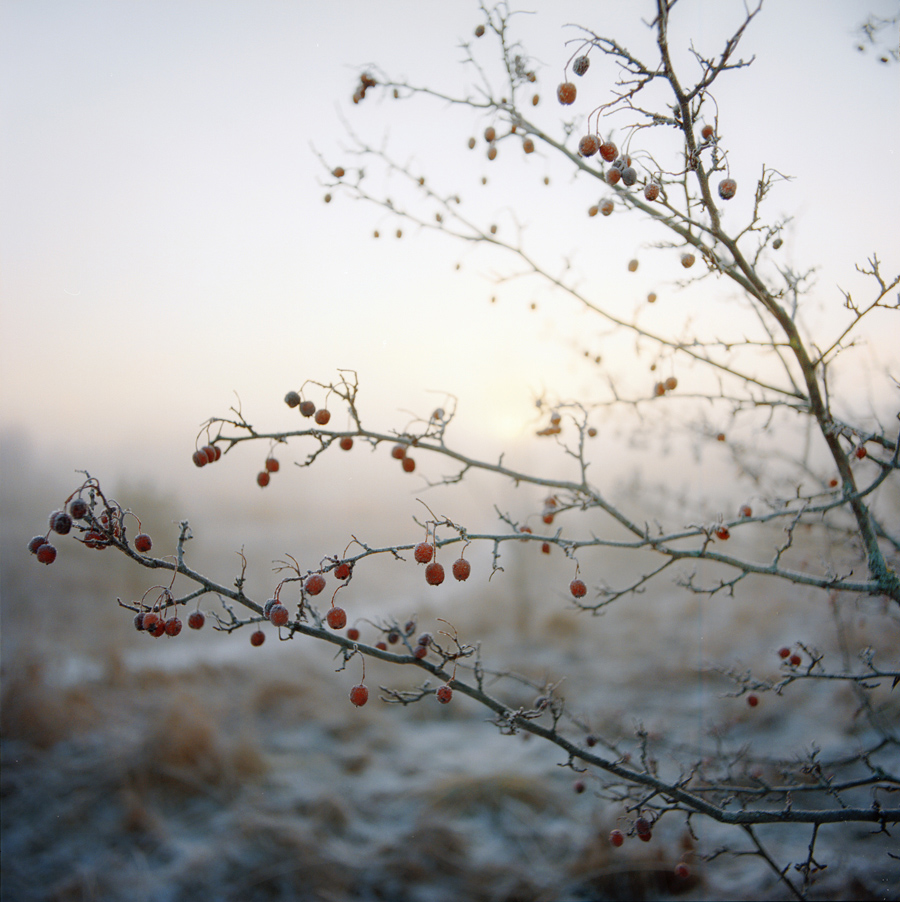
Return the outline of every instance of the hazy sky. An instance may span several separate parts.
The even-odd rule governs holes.
[[[28,435],[61,469],[136,470],[154,479],[189,477],[194,434],[207,415],[226,412],[237,391],[250,418],[279,429],[295,423],[280,398],[307,378],[329,380],[339,366],[358,369],[374,426],[402,426],[403,410],[429,411],[437,389],[457,393],[471,431],[513,438],[535,391],[588,392],[598,373],[571,350],[590,344],[594,321],[531,283],[508,284],[492,307],[490,275],[509,264],[433,235],[387,237],[398,224],[372,208],[340,198],[323,204],[325,172],[312,147],[334,164],[351,165],[342,117],[374,145],[386,138],[395,156],[473,204],[474,214],[512,230],[512,209],[534,230],[534,248],[558,269],[556,253],[580,246],[589,291],[621,296],[625,306],[680,274],[646,246],[660,237],[640,222],[588,220],[584,212],[599,192],[537,153],[527,160],[504,144],[494,164],[464,146],[488,122],[435,104],[407,105],[373,96],[355,108],[350,102],[360,65],[375,61],[390,73],[453,90],[466,83],[458,46],[480,20],[475,2],[242,2],[186,0],[7,0],[0,8],[0,282],[3,340],[0,427]],[[863,292],[852,266],[878,250],[889,276],[899,268],[898,71],[854,50],[861,9],[891,15],[895,1],[769,0],[740,47],[742,57],[758,56],[752,68],[730,75],[716,92],[721,128],[742,192],[727,213],[739,222],[763,162],[796,179],[779,187],[770,209],[796,215],[783,258],[799,268],[821,265],[811,311],[836,304],[836,284]],[[561,135],[555,93],[575,21],[642,49],[649,35],[636,16],[650,3],[538,1],[520,21],[523,42],[536,61],[543,102],[534,114],[552,134]],[[681,0],[674,14],[672,40],[709,51],[741,15],[741,2]],[[605,98],[612,74],[599,63],[584,81],[582,114]],[[878,355],[896,345],[896,322],[884,319]],[[624,266],[635,255],[643,264],[633,277]],[[487,37],[476,48],[490,63]]]

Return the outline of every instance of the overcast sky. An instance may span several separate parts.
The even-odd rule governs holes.
[[[579,246],[587,273],[600,266],[603,281],[586,289],[637,299],[680,275],[646,245],[659,237],[639,222],[588,220],[584,210],[600,196],[540,153],[526,159],[506,145],[493,165],[464,144],[488,122],[435,104],[407,105],[373,95],[356,108],[350,101],[360,66],[373,61],[392,74],[455,91],[466,83],[458,47],[481,19],[475,2],[347,2],[155,0],[7,0],[0,8],[0,284],[2,334],[0,427],[28,437],[66,471],[79,467],[127,472],[132,461],[151,479],[189,477],[194,434],[207,415],[226,412],[237,391],[250,418],[278,429],[294,423],[280,398],[307,378],[328,381],[339,367],[358,369],[373,426],[402,426],[401,409],[425,412],[434,402],[428,390],[454,391],[470,419],[465,428],[514,439],[536,391],[588,392],[597,375],[572,349],[588,348],[596,323],[534,284],[506,284],[493,307],[491,275],[510,265],[504,258],[475,253],[433,234],[389,238],[397,224],[377,211],[339,197],[324,205],[326,171],[313,152],[349,167],[343,118],[374,145],[385,137],[395,156],[474,204],[474,214],[512,230],[512,209],[536,231],[535,248],[559,269],[557,253]],[[857,52],[854,31],[864,10],[856,0],[768,0],[740,48],[754,66],[726,77],[715,94],[731,167],[742,189],[729,214],[737,222],[764,163],[792,177],[771,200],[771,213],[795,215],[783,258],[799,268],[820,266],[810,312],[838,305],[836,285],[865,291],[852,266],[878,250],[889,276],[899,268],[898,69]],[[645,49],[649,33],[636,16],[649,3],[537,1],[520,21],[522,41],[535,60],[543,102],[533,113],[551,134],[560,135],[560,108],[553,99],[576,22]],[[682,0],[673,13],[672,42],[713,52],[744,6],[731,0]],[[606,99],[612,73],[599,63],[583,81],[577,114]],[[896,343],[896,321],[885,319],[877,352],[882,363]],[[891,15],[897,3],[869,0],[865,9]],[[488,63],[494,56],[486,37],[476,47]],[[633,277],[624,266],[632,256],[643,264]]]

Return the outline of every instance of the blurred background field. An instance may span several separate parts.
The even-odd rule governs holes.
[[[227,637],[209,629],[154,640],[138,633],[115,599],[135,600],[154,582],[154,574],[132,567],[114,551],[91,551],[60,537],[60,556],[51,568],[39,565],[23,547],[77,483],[26,465],[27,455],[4,454],[0,543],[3,567],[2,644],[3,898],[12,900],[313,899],[481,899],[490,900],[782,898],[771,878],[745,859],[694,860],[695,841],[675,818],[663,822],[649,846],[633,841],[614,851],[605,838],[623,812],[598,798],[593,776],[580,795],[562,754],[532,736],[503,736],[474,703],[458,694],[447,707],[430,697],[407,708],[383,704],[376,687],[412,688],[422,676],[370,660],[366,672],[372,698],[363,710],[352,707],[346,693],[359,679],[358,660],[339,673],[331,649],[304,637],[280,644],[272,627],[262,648],[251,648],[246,630]],[[563,679],[559,691],[592,732],[636,751],[635,726],[646,728],[668,768],[724,746],[745,749],[745,764],[806,753],[816,743],[826,756],[849,741],[846,729],[865,731],[852,692],[799,685],[751,710],[716,668],[751,668],[761,678],[778,673],[777,647],[800,640],[838,656],[837,624],[826,597],[761,581],[743,585],[735,598],[700,599],[670,588],[621,601],[600,618],[571,611],[565,596],[572,564],[529,544],[517,544],[502,555],[504,570],[488,582],[489,556],[473,546],[470,582],[431,588],[413,561],[364,561],[341,600],[366,642],[379,638],[375,625],[416,619],[418,629],[438,630],[449,619],[465,641],[480,642],[486,666],[527,675],[536,687]],[[188,502],[196,514],[188,561],[208,574],[238,573],[236,551],[243,545],[252,597],[267,598],[277,579],[271,561],[285,550],[308,562],[343,549],[346,525],[335,517],[297,517],[297,508],[330,511],[306,471],[277,473],[285,488],[264,507],[241,514],[202,487]],[[862,829],[825,829],[820,854],[830,862],[814,898],[897,898],[885,851],[891,841]],[[110,494],[137,512],[159,547],[175,539],[179,502],[150,485],[120,486]],[[885,656],[896,646],[896,623],[873,602],[862,601],[841,616],[848,647],[874,643]],[[411,534],[416,494],[405,487],[394,505],[358,521],[361,534]],[[633,566],[604,553],[583,574],[614,584]],[[540,690],[500,681],[491,689],[504,700],[530,707]],[[713,824],[695,822],[696,837],[704,851],[735,839]],[[501,490],[495,497],[526,518],[522,492]],[[693,864],[689,880],[675,879],[672,868],[684,857]],[[875,700],[896,721],[898,704],[884,691]],[[784,848],[807,839],[785,830]],[[478,521],[478,505],[471,502],[464,519]],[[383,454],[371,456],[374,468],[386,468]],[[200,606],[210,612],[218,602],[207,596]],[[224,468],[250,469],[226,458]]]

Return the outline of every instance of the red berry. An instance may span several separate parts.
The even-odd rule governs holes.
[[[497,149],[495,145],[491,145],[487,153],[487,158],[492,161],[496,158],[497,154]]]
[[[446,704],[450,702],[452,698],[452,689],[447,685],[443,685],[436,690],[436,699],[442,704]]]
[[[279,461],[272,457],[268,457],[265,462],[265,469],[270,473],[274,473],[279,471],[280,467]]]
[[[362,684],[352,687],[349,696],[351,701],[355,706],[360,707],[366,704],[369,697],[369,693],[367,687]]]
[[[592,135],[586,135],[579,140],[579,151],[582,156],[589,157],[597,153],[600,145],[596,137]]]
[[[704,140],[708,140],[712,138],[714,133],[714,129],[712,125],[708,124],[702,126],[701,135]]]
[[[82,540],[86,548],[95,548],[101,551],[109,545],[109,541],[102,533],[96,532],[87,532]]]
[[[523,149],[524,153],[529,154],[534,152],[535,146],[533,140],[530,138],[525,138],[523,142]]]
[[[142,628],[146,631],[153,631],[161,621],[159,615],[153,612],[147,612],[143,614],[142,621]]]
[[[391,629],[387,634],[387,640],[389,644],[397,644],[400,640],[401,636],[399,630],[395,629]]]
[[[485,130],[484,134],[484,138],[486,142],[490,143],[496,140],[496,131],[492,126],[488,126]]]
[[[452,572],[454,577],[459,581],[463,581],[467,580],[471,572],[471,567],[469,562],[463,558],[459,558],[452,564]]]
[[[264,616],[268,619],[270,613],[272,609],[275,605],[280,603],[274,598],[269,598],[266,602],[264,606],[263,611]]]
[[[596,745],[597,740],[596,737],[589,733],[585,738],[585,742],[588,747],[592,747]]]
[[[340,439],[339,445],[342,450],[348,451],[352,449],[354,443],[353,438],[348,436],[345,436]]]
[[[649,842],[652,837],[652,829],[650,823],[644,818],[638,818],[635,824],[635,827],[638,838],[645,842]]]
[[[859,459],[864,459],[867,455],[867,451],[864,445],[860,445],[853,452],[855,456]],[[59,532],[58,528],[56,532]]]
[[[432,637],[430,633],[425,632],[420,635],[417,640],[417,645],[426,647],[430,645],[432,641]]]
[[[622,171],[622,180],[625,185],[631,187],[637,182],[637,173],[635,169],[629,166]]]
[[[423,659],[427,655],[428,651],[427,646],[423,645],[417,645],[413,652],[413,656],[419,659]]]
[[[209,463],[217,462],[221,455],[221,451],[217,446],[207,445],[201,449],[207,456]]]
[[[72,517],[63,511],[57,511],[50,515],[49,521],[51,529],[61,535],[65,535],[70,532],[72,525]]]
[[[146,553],[150,551],[152,546],[152,541],[149,535],[142,533],[135,537],[134,544],[137,551],[141,553]]]
[[[622,847],[625,838],[623,834],[620,830],[617,829],[610,832],[609,839],[611,844],[617,847]]]
[[[583,55],[576,58],[573,63],[573,70],[577,76],[583,76],[587,71],[590,65],[590,60],[588,56]]]
[[[34,555],[41,546],[47,543],[47,539],[42,536],[36,536],[30,540],[28,544],[28,551]]]
[[[608,184],[613,185],[617,184],[621,178],[621,171],[615,168],[611,168],[606,174],[606,180]]]
[[[730,537],[730,531],[726,526],[722,525],[715,529],[715,534],[718,539],[722,541],[728,540]]]
[[[346,625],[347,621],[347,616],[345,610],[340,607],[332,607],[329,611],[326,617],[328,624],[332,629],[337,630],[343,629]]]
[[[444,580],[444,568],[439,562],[432,562],[426,567],[425,574],[427,584],[436,586],[441,584]]]
[[[199,630],[205,625],[205,615],[199,610],[191,613],[188,618],[188,625],[190,629]]]
[[[596,205],[592,205],[588,211],[588,216],[592,217],[596,216],[599,211],[599,207]]]
[[[683,862],[681,862],[675,866],[674,872],[675,876],[681,879],[687,879],[690,875],[690,868]]]
[[[274,604],[270,610],[268,616],[269,621],[274,625],[279,627],[285,625],[289,619],[289,613],[287,608],[283,605],[279,604]]]
[[[618,148],[612,141],[602,142],[599,148],[600,155],[605,162],[613,162],[616,158],[618,154]]]
[[[284,402],[291,408],[295,408],[300,405],[301,401],[300,395],[295,391],[290,391],[285,395]]]
[[[333,171],[333,176],[338,179],[344,177],[345,171],[342,167],[338,166]]]
[[[182,621],[176,617],[172,617],[165,621],[164,628],[166,635],[173,637],[179,635],[182,630]]]
[[[358,628],[352,627],[347,630],[347,638],[352,641],[358,641],[360,637],[360,632]]]
[[[402,459],[402,468],[404,471],[409,473],[414,471],[416,465],[414,459],[407,456]]]
[[[557,91],[557,95],[560,103],[564,105],[571,105],[575,100],[577,91],[576,90],[576,86],[570,82],[566,82],[559,85]]]
[[[318,595],[325,587],[325,578],[321,574],[315,573],[308,577],[305,583],[305,591],[310,595]]]
[[[752,509],[749,505],[745,504],[739,508],[739,515],[743,518],[748,518],[752,516]]]
[[[726,436],[725,434],[720,432],[716,436],[716,440],[719,442],[725,442],[726,440]]]
[[[574,598],[579,598],[584,597],[587,591],[585,583],[579,579],[574,579],[570,584],[570,591]]]
[[[468,139],[467,145],[470,149],[474,149],[476,146],[476,140],[473,136]]]
[[[198,450],[193,453],[192,457],[193,463],[198,467],[202,467],[206,465],[209,461],[209,459],[205,452],[201,450]]]
[[[265,487],[269,484],[270,480],[270,476],[269,472],[264,470],[259,472],[257,476],[257,482],[260,487]]]
[[[383,651],[387,651],[387,645],[384,641],[380,641],[375,644],[375,648],[376,648]]]
[[[800,655],[795,653],[790,656],[789,662],[791,666],[797,667],[801,665],[802,659]]]
[[[69,508],[70,515],[75,519],[82,519],[87,515],[89,508],[87,502],[80,498],[76,498],[70,503]]]
[[[261,646],[265,640],[265,634],[262,630],[258,630],[251,634],[250,639],[251,644],[255,647]]]
[[[689,268],[693,266],[695,262],[695,255],[688,253],[684,253],[681,257],[681,263],[684,268]]]
[[[316,412],[316,405],[310,400],[305,400],[300,403],[299,408],[301,415],[308,418],[313,416]]]
[[[416,545],[414,549],[414,559],[421,564],[427,564],[432,560],[434,549],[433,545],[423,542]]]
[[[839,483],[837,479],[836,478],[832,478],[829,482],[829,487],[833,488],[837,487]]]
[[[649,182],[644,189],[644,196],[646,200],[652,202],[658,199],[660,188],[658,184],[654,182]]]
[[[639,266],[639,262],[637,259],[633,259],[628,262],[628,267],[629,272],[636,272]]]
[[[573,784],[573,788],[576,794],[581,794],[585,791],[586,787],[585,782],[578,780]]]
[[[55,547],[48,542],[45,542],[37,548],[36,555],[38,562],[49,565],[56,559],[57,551]]]
[[[405,458],[407,451],[407,446],[403,444],[397,444],[392,447],[391,454],[394,459],[401,460]]]
[[[778,651],[778,655],[783,659],[787,659],[790,655],[790,651],[788,647],[781,647]]]
[[[548,542],[544,542],[543,541],[541,551],[542,549],[542,553],[549,554],[550,552],[550,545]]]
[[[349,564],[345,562],[342,562],[336,566],[333,572],[336,579],[343,581],[349,578],[351,572],[351,568]]]
[[[610,216],[614,209],[614,202],[608,199],[603,201],[600,205],[600,212],[605,216]]]
[[[155,638],[159,638],[166,633],[166,622],[161,618],[159,618],[153,627],[149,631],[150,635]]]
[[[759,702],[759,698],[754,694],[750,694],[747,698],[747,703],[750,707],[754,707],[758,706]]]
[[[480,37],[484,35],[485,29],[483,25],[479,25],[475,27],[474,33],[476,37]]]
[[[678,383],[676,377],[670,376],[664,381],[664,386],[667,391],[671,391],[675,389]]]
[[[736,183],[733,179],[727,178],[719,182],[718,193],[722,199],[727,200],[733,198],[736,192]]]

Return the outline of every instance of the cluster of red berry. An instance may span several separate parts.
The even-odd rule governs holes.
[[[113,502],[108,504],[97,519],[91,512],[91,507],[81,494],[86,488],[95,491],[103,497],[95,480],[89,479],[67,499],[63,508],[52,512],[49,517],[49,527],[47,533],[33,537],[27,544],[28,551],[41,563],[48,565],[54,562],[57,556],[57,549],[49,540],[49,534],[68,535],[74,527],[84,534],[80,540],[86,547],[99,550],[105,549],[113,539],[120,540],[124,537],[124,511]],[[152,542],[149,535],[139,532],[134,541],[134,549],[143,555],[151,550]],[[84,521],[84,525],[76,525],[76,521]]]
[[[671,376],[663,381],[657,382],[654,387],[654,395],[658,397],[663,396],[668,391],[672,391],[676,388],[678,383],[676,377]]]
[[[213,463],[219,460],[222,454],[221,448],[212,444],[201,447],[192,454],[193,462],[199,469],[209,463]]]
[[[308,418],[312,417],[317,424],[321,426],[327,425],[331,417],[330,411],[325,408],[317,409],[315,403],[310,400],[303,400],[298,392],[294,391],[289,391],[285,396],[284,400],[288,407],[293,408],[298,408],[301,415]],[[343,174],[343,170],[334,170],[339,171]]]
[[[352,97],[353,103],[357,104],[364,99],[367,89],[375,86],[377,82],[372,76],[367,73],[362,73],[360,76],[360,81]]]

